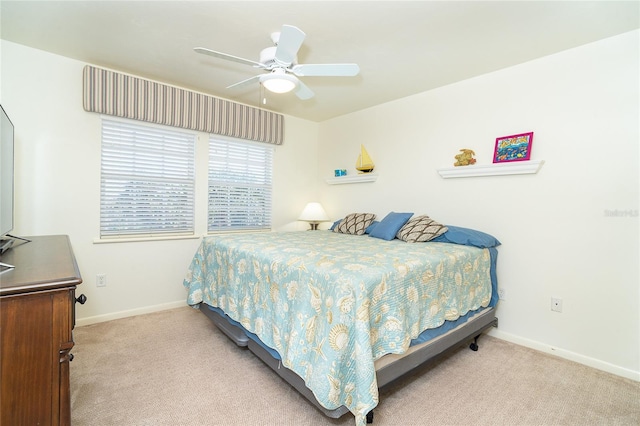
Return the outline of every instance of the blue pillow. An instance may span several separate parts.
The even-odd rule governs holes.
[[[499,246],[501,243],[493,236],[477,230],[455,226],[447,225],[448,230],[443,234],[431,240],[434,242],[447,242],[456,244],[467,245],[482,248],[486,248]]]
[[[335,227],[339,225],[342,220],[343,219],[338,219],[340,220],[335,221],[329,229],[331,231],[333,231]]]
[[[370,234],[371,232],[380,222],[374,220],[365,230],[365,234]]]
[[[396,236],[397,232],[402,228],[413,215],[413,213],[401,213],[391,212],[380,221],[373,230],[370,231],[369,236],[386,240],[393,240]]]

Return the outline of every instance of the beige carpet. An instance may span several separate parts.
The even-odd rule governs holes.
[[[237,347],[202,314],[191,308],[176,309],[75,328],[74,335],[76,345],[73,351],[75,358],[71,365],[72,421],[74,426],[98,425],[354,425],[354,417],[349,413],[337,420],[327,418],[247,350]],[[476,352],[463,348],[418,374],[382,393],[379,406],[375,410],[374,425],[640,425],[640,383],[612,375],[484,335],[479,342],[480,350]]]

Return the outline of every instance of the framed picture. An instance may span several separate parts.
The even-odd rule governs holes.
[[[494,151],[493,163],[497,163],[519,161],[525,161],[530,159],[533,137],[533,132],[525,133],[497,138]]]

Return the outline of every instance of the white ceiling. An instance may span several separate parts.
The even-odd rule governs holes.
[[[205,47],[256,61],[261,50],[272,45],[270,34],[285,24],[297,26],[308,35],[298,55],[298,63],[357,63],[362,71],[355,77],[302,77],[303,81],[316,93],[314,98],[302,102],[292,93],[277,95],[266,92],[267,109],[315,121],[320,121],[473,77],[598,40],[640,28],[640,2],[634,1],[389,1],[80,1],[2,1],[0,5],[0,38],[96,65],[255,106],[260,105],[260,86],[226,89],[230,85],[262,72],[249,66],[194,53],[193,47]]]

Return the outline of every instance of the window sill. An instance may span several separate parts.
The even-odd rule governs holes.
[[[220,235],[239,234],[245,234],[264,233],[275,232],[271,229],[245,229],[247,230],[239,229],[234,230],[226,230],[212,231],[208,231],[203,237]]]
[[[93,243],[96,244],[125,243],[134,242],[162,241],[169,240],[178,240],[193,239],[197,239],[201,238],[201,236],[190,234],[188,235],[154,235],[131,237],[122,237],[100,238],[94,238]]]

